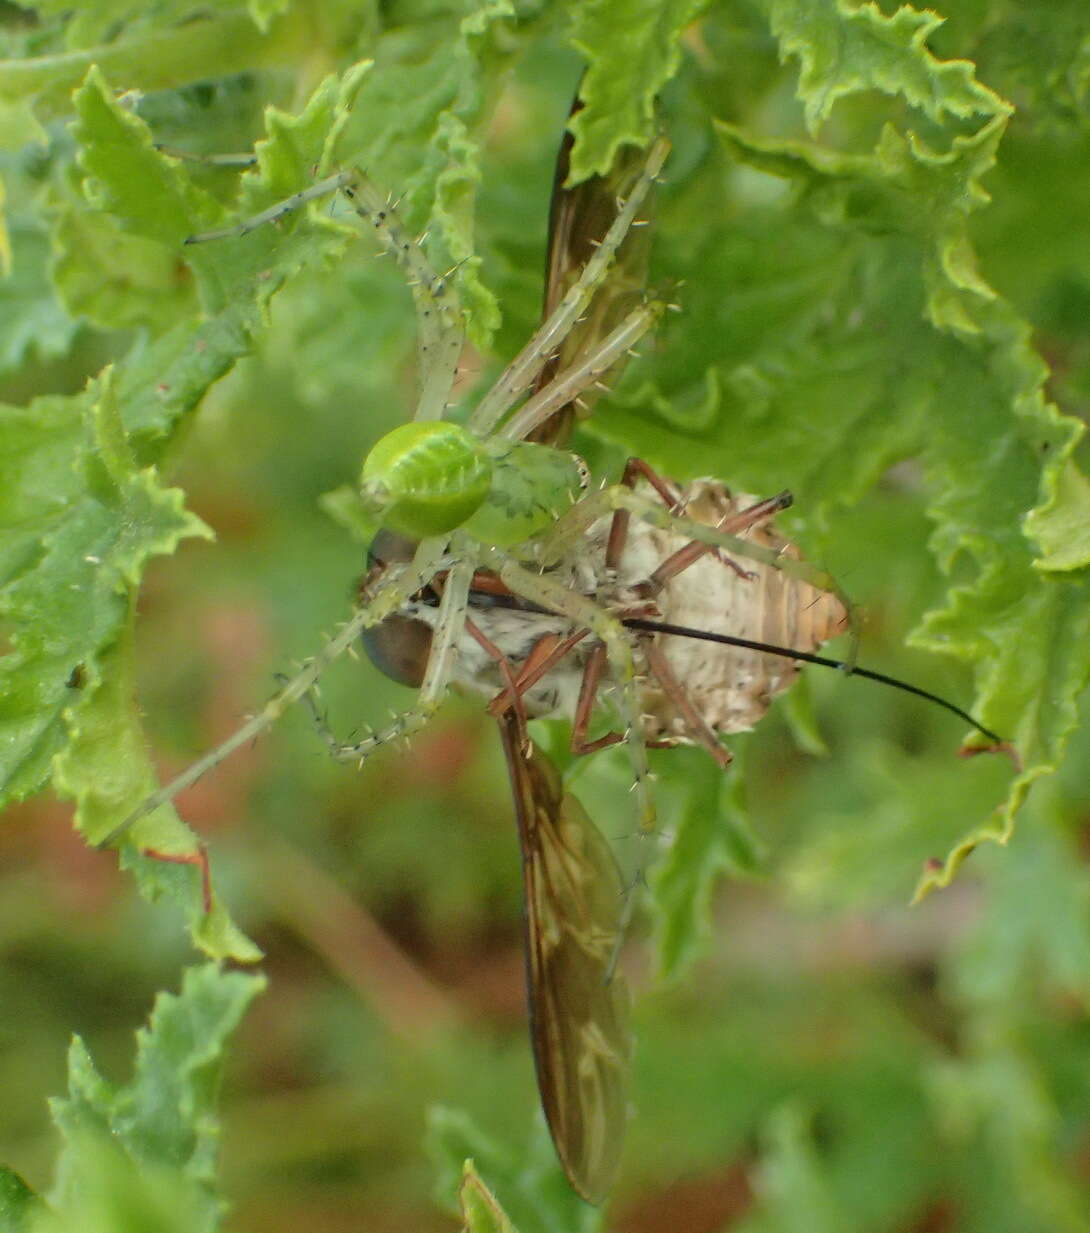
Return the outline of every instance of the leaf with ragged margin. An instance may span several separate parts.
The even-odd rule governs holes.
[[[215,1191],[219,1128],[216,1111],[224,1049],[250,1002],[265,987],[262,976],[223,971],[211,964],[186,971],[180,995],[159,994],[147,1027],[137,1032],[137,1056],[132,1080],[121,1086],[100,1077],[83,1042],[76,1037],[69,1054],[69,1095],[52,1102],[52,1114],[65,1142],[50,1203],[55,1213],[45,1228],[64,1228],[79,1213],[97,1218],[84,1228],[106,1230],[109,1213],[129,1213],[121,1228],[128,1229],[137,1212],[151,1208],[178,1230],[212,1230],[218,1227],[224,1204]],[[170,1201],[162,1207],[164,1192]]]
[[[159,489],[151,472],[134,470],[115,456],[116,469],[98,461],[108,433],[120,429],[112,392],[107,381],[98,401],[91,390],[75,399],[45,399],[28,414],[12,407],[4,418],[5,452],[14,482],[5,491],[7,535],[1,549],[9,577],[0,605],[11,626],[11,653],[4,658],[3,724],[5,732],[2,784],[7,800],[23,796],[43,783],[51,756],[64,744],[62,713],[74,700],[70,678],[78,668],[94,681],[96,656],[115,639],[127,615],[127,592],[148,556],[173,549],[182,536],[208,533],[196,519],[182,511],[180,493]]]
[[[1033,564],[1041,570],[1062,571],[1082,569],[1090,565],[1090,481],[1071,463],[1049,475],[1052,488],[1050,500],[1030,511],[1025,520],[1025,530],[1036,542],[1042,553]]]
[[[152,469],[137,467],[124,421],[124,395],[107,373],[97,387],[71,399],[43,399],[27,410],[8,408],[0,419],[0,448],[8,477],[0,513],[6,532],[0,540],[4,582],[0,607],[10,627],[11,650],[0,663],[3,681],[0,726],[3,735],[2,783],[5,800],[16,800],[39,787],[53,768],[58,788],[77,797],[79,822],[99,840],[123,819],[149,785],[146,756],[132,730],[131,696],[117,692],[121,680],[129,684],[130,594],[150,556],[173,551],[181,537],[210,534],[182,505],[179,491],[161,487]],[[196,871],[147,867],[141,880],[144,891],[155,896],[167,889],[185,905],[199,941],[214,954],[253,958],[254,951],[220,911],[205,916]],[[167,851],[193,850],[194,840],[178,822],[164,821],[156,832]],[[190,378],[201,379],[227,358],[222,351],[188,366]],[[190,386],[169,391],[175,408],[204,392]],[[158,426],[164,427],[162,405],[157,410]],[[54,767],[50,763],[74,742]]]
[[[797,56],[801,66],[797,94],[804,103],[807,125],[812,134],[829,115],[838,100],[873,88],[902,98],[940,124],[948,120],[995,114],[997,109],[1011,109],[976,78],[973,64],[965,60],[941,61],[932,55],[925,43],[944,20],[933,12],[915,10],[904,4],[888,17],[874,4],[827,3],[822,0],[767,0],[772,27],[785,56]]]
[[[141,119],[115,100],[102,74],[95,68],[75,96],[77,115],[72,131],[80,144],[79,163],[85,175],[84,191],[91,203],[103,212],[98,226],[118,229],[113,241],[137,267],[143,263],[147,243],[159,246],[162,262],[181,271],[181,255],[196,277],[199,296],[207,314],[216,315],[236,303],[254,302],[253,319],[281,283],[275,273],[292,269],[296,247],[282,240],[278,253],[280,265],[270,267],[268,258],[273,238],[262,228],[250,244],[182,246],[187,237],[224,221],[224,207],[197,186],[185,165],[155,149],[153,136]],[[62,285],[74,295],[99,272],[94,248],[85,254],[69,252]],[[87,271],[80,271],[80,258],[90,264]],[[279,196],[270,192],[263,206]],[[311,231],[310,248],[316,242]]]
[[[27,1233],[39,1207],[40,1200],[18,1174],[6,1167],[0,1165],[0,1233]]]
[[[925,105],[918,70],[935,67],[933,115],[981,115],[975,132],[954,128],[944,151],[886,125],[872,154],[846,154],[798,141],[757,139],[735,127],[718,126],[731,156],[794,185],[794,201],[736,224],[733,236],[702,252],[690,327],[661,368],[670,396],[639,390],[640,413],[608,409],[593,429],[620,438],[672,474],[691,475],[693,459],[758,491],[789,486],[815,520],[854,500],[899,459],[920,455],[933,491],[931,550],[945,572],[975,559],[976,584],[953,589],[947,606],[928,615],[912,642],[979,664],[977,714],[1014,743],[1024,762],[1002,809],[971,830],[920,888],[947,883],[963,856],[984,838],[1004,840],[1031,781],[1055,767],[1074,722],[1073,700],[1090,675],[1087,605],[1079,578],[1042,580],[1024,533],[1026,514],[1045,519],[1063,494],[1070,508],[1070,459],[1082,428],[1043,399],[1045,369],[1030,345],[1028,327],[978,274],[968,231],[969,214],[987,199],[979,180],[993,165],[1007,110],[1002,101],[965,83],[962,69],[950,77],[917,45],[896,75],[883,69],[873,80],[899,84],[911,102]],[[779,257],[774,268],[756,272],[773,242]],[[747,294],[754,278],[765,284],[763,298]],[[863,89],[866,73],[841,80]],[[859,330],[861,321],[880,322],[882,329]],[[697,389],[692,374],[706,374]]]
[[[621,145],[647,146],[655,134],[655,99],[664,84],[676,74],[681,56],[681,35],[705,7],[705,0],[675,0],[650,6],[637,0],[585,0],[573,12],[571,43],[587,57],[588,65],[578,93],[585,106],[571,118],[570,127],[576,138],[571,160],[571,181],[579,182],[594,174],[608,175]]]
[[[518,1233],[477,1172],[472,1160],[467,1160],[464,1165],[462,1182],[459,1194],[465,1233]]]
[[[435,1194],[439,1205],[457,1215],[467,1160],[473,1162],[473,1166],[502,1207],[503,1214],[520,1233],[594,1233],[602,1227],[602,1213],[576,1196],[562,1175],[543,1123],[535,1135],[529,1150],[522,1154],[489,1138],[462,1112],[434,1106],[428,1113],[427,1149],[437,1171]]]

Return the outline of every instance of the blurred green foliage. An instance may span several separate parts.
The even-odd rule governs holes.
[[[488,2],[40,3],[0,9],[0,141],[11,258],[0,311],[0,776],[8,809],[0,845],[0,1230],[468,1229],[1053,1233],[1090,1229],[1090,884],[1086,866],[1090,744],[1078,710],[1087,675],[1090,494],[1076,455],[1090,394],[1088,200],[1090,17],[1079,0],[962,2],[949,16],[828,0]],[[1021,757],[955,758],[960,731],[948,716],[878,687],[815,672],[746,739],[729,777],[694,749],[654,755],[667,839],[630,959],[638,997],[635,1107],[622,1181],[608,1213],[587,1208],[566,1188],[538,1118],[521,1001],[518,857],[502,760],[479,704],[455,701],[422,737],[355,772],[330,764],[302,713],[181,796],[178,810],[211,844],[217,908],[205,914],[194,869],[146,859],[139,845],[188,852],[196,840],[171,810],[160,810],[121,851],[148,903],[68,826],[100,840],[157,782],[151,759],[168,775],[232,731],[347,612],[363,549],[323,511],[322,496],[351,481],[369,444],[412,410],[416,339],[409,291],[335,206],[219,244],[182,249],[189,233],[255,211],[341,164],[365,167],[458,282],[485,383],[535,328],[552,162],[584,68],[574,174],[606,166],[619,144],[645,144],[659,116],[675,147],[656,209],[652,277],[681,303],[576,443],[603,477],[633,452],[680,479],[712,473],[749,492],[794,491],[789,530],[864,606],[863,663],[973,704]],[[343,663],[324,685],[338,727],[379,722],[409,696],[364,664]],[[567,766],[569,781],[610,838],[630,829],[625,761],[608,753]],[[263,961],[269,989],[240,1020],[257,978],[192,962],[181,922],[208,956]],[[180,161],[154,144],[198,154],[259,148],[256,172]],[[566,734],[540,732],[561,760]]]

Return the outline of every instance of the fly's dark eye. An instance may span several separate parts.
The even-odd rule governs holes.
[[[385,566],[396,563],[411,561],[418,546],[416,542],[393,531],[381,528],[375,536],[370,545],[368,552],[368,567]]]
[[[366,654],[377,669],[391,679],[404,685],[416,688],[422,684],[431,646],[432,630],[426,623],[396,615],[388,618],[380,624],[362,632],[361,638]]]
[[[405,616],[393,615],[375,627],[363,631],[361,639],[365,652],[376,668],[389,678],[409,687],[418,688],[422,683],[431,646],[432,630],[427,624]],[[374,537],[368,551],[369,572],[363,583],[364,590],[391,565],[412,560],[417,547],[416,541],[383,528]]]

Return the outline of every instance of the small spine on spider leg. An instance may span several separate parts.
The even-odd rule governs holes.
[[[368,730],[359,741],[341,742],[330,726],[325,714],[321,708],[316,688],[312,688],[303,695],[302,700],[310,712],[312,723],[334,759],[340,762],[354,762],[360,768],[370,755],[383,746],[407,739],[425,725],[437,708],[437,704],[422,703],[411,710],[400,715],[394,714],[392,723],[379,730]]]
[[[389,201],[363,175],[355,175],[344,184],[343,190],[358,216],[371,227],[384,250],[392,255],[405,272],[416,297],[430,300],[446,326],[458,322],[458,307],[451,299],[449,279],[435,272],[425,256],[422,245],[410,236]]]
[[[661,136],[652,143],[644,169],[615,218],[579,277],[533,337],[505,370],[491,391],[483,397],[470,420],[473,430],[482,435],[491,432],[507,410],[528,390],[552,354],[578,321],[607,275],[620,246],[652,184],[656,181],[669,152],[670,142]]]
[[[543,389],[526,403],[502,428],[502,436],[515,440],[522,440],[559,408],[574,400],[590,387],[604,388],[599,379],[610,371],[619,359],[657,323],[665,306],[657,300],[650,300],[631,311],[617,327],[588,355],[559,374]]]

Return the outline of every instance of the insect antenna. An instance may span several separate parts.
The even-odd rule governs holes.
[[[950,701],[923,688],[889,675],[833,658],[736,636],[641,618],[625,618],[622,623],[628,628],[644,632],[686,637],[732,646],[835,669],[891,687],[924,699],[956,715],[998,746],[1006,745],[1004,739],[988,728],[969,713]]]

